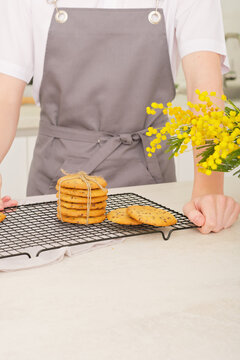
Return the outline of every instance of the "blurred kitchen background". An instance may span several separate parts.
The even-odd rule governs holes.
[[[17,199],[24,198],[26,190],[27,179],[38,129],[40,114],[40,109],[34,105],[32,97],[31,86],[28,86],[25,91],[17,133],[15,140],[11,149],[1,166],[1,172],[3,176],[3,186],[2,195],[8,194]],[[224,76],[224,93],[238,105],[240,106],[240,0],[221,0],[222,4],[224,23],[228,53],[231,69],[229,73]],[[192,153],[190,151],[176,158],[177,181],[193,180],[193,172]],[[177,96],[173,104],[186,107],[186,89],[184,77],[181,68],[176,82],[177,86]]]

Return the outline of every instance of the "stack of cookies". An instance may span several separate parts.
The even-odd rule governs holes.
[[[56,186],[58,202],[57,215],[58,219],[64,222],[83,224],[92,224],[99,223],[105,220],[105,216],[107,201],[107,182],[101,176],[80,176],[76,174],[65,176],[59,179]]]

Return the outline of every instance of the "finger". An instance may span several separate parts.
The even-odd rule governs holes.
[[[2,199],[3,203],[4,202],[11,200],[11,197],[9,196],[4,196]]]
[[[1,196],[2,182],[2,177],[0,173],[0,198],[1,200]]]
[[[5,202],[4,203],[4,208],[16,206],[18,205],[18,202],[15,200],[9,199],[11,200],[9,200]]]
[[[231,227],[236,220],[238,219],[240,212],[240,205],[237,203],[236,203],[233,210],[231,214],[228,218],[227,221],[225,221],[224,227],[225,229]]]
[[[218,194],[220,195],[215,195],[214,198],[216,202],[216,224],[214,229],[211,230],[214,232],[218,232],[224,228],[226,222],[232,214],[233,211],[235,206],[235,200],[230,197],[225,196]]]
[[[203,226],[205,222],[205,218],[201,212],[197,209],[195,204],[194,201],[190,201],[190,202],[186,204],[183,208],[183,210],[184,214],[188,217],[190,221],[194,223],[195,225],[199,226]]]
[[[202,198],[200,198],[195,201],[196,205],[198,209],[203,215],[205,218],[205,222],[201,229],[198,230],[203,234],[207,234],[211,232],[216,230],[217,222],[217,213],[216,204],[215,200],[213,196],[205,196]]]
[[[229,219],[232,217],[233,213],[233,212],[237,211],[238,207],[238,203],[232,198],[231,197],[227,197],[227,201],[228,200],[225,207],[224,218],[223,220],[224,224],[228,223]]]
[[[228,200],[228,197],[220,194],[215,196],[216,206],[216,225],[214,230],[212,231],[217,232],[224,228],[224,219],[226,212],[228,212],[232,210],[230,205],[231,205]],[[233,203],[232,205],[234,205]],[[229,217],[229,214],[228,215]]]
[[[0,173],[0,210],[3,210],[4,209],[4,205],[2,199],[1,200],[1,195],[2,181],[2,177]]]

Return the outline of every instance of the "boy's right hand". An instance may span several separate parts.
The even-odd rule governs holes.
[[[15,200],[12,200],[11,197],[7,196],[3,196],[5,197],[1,198],[2,180],[2,177],[0,173],[0,211],[3,210],[8,207],[17,206],[18,204],[19,203]]]

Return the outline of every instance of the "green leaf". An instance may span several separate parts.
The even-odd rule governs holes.
[[[227,155],[226,159],[222,159],[222,164],[218,165],[217,169],[213,171],[228,172],[229,172],[239,167],[240,167],[240,158],[238,158],[240,155],[240,149],[238,149]],[[238,170],[234,175],[240,172],[240,170]]]
[[[174,136],[172,137],[167,140],[168,148],[165,152],[168,153],[166,152],[171,152],[172,150],[172,153],[169,158],[170,159],[174,157],[174,154],[178,152],[184,140],[185,139],[178,139],[177,136]]]
[[[237,114],[240,113],[240,109],[230,100],[228,98],[228,103],[230,103],[233,107],[235,109],[231,109],[232,112],[232,110],[236,111]]]
[[[206,150],[197,155],[199,158],[201,155],[201,161],[200,159],[199,163],[205,162],[209,157],[210,156],[214,153],[215,149],[214,151],[215,144],[214,144],[207,146]],[[199,149],[198,147],[197,149]]]

